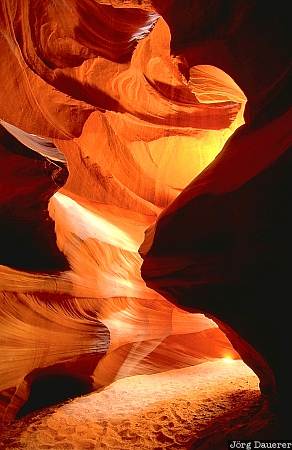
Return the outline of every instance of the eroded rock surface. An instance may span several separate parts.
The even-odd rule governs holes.
[[[0,8],[1,30],[1,79],[5,88],[0,95],[0,116],[7,145],[3,150],[2,205],[4,251],[1,260],[1,359],[1,413],[6,422],[17,414],[47,403],[46,394],[39,403],[35,401],[36,392],[48,389],[53,380],[62,391],[62,383],[74,384],[83,383],[90,389],[100,388],[124,376],[155,373],[172,368],[182,368],[226,355],[239,358],[229,341],[213,322],[200,314],[189,314],[177,308],[156,292],[146,286],[140,271],[142,260],[138,250],[143,240],[145,229],[155,221],[158,215],[217,154],[226,140],[242,122],[245,96],[231,78],[218,69],[205,66],[194,67],[188,78],[184,59],[171,56],[171,35],[166,23],[153,8],[119,8],[90,0],[67,2],[3,1]]]
[[[290,336],[286,293],[290,291],[291,220],[292,216],[289,199],[291,195],[291,115],[287,88],[289,80],[289,26],[285,18],[285,7],[276,10],[271,5],[263,11],[259,2],[242,3],[214,2],[214,10],[204,8],[201,2],[193,2],[193,10],[201,13],[187,15],[186,32],[181,32],[186,2],[176,15],[176,2],[171,2],[172,7],[164,11],[173,33],[172,45],[175,52],[185,56],[190,65],[202,62],[218,66],[232,76],[246,94],[248,100],[244,116],[246,124],[234,133],[215,160],[164,210],[157,223],[148,232],[141,252],[145,254],[142,272],[147,284],[178,304],[203,312],[216,321],[245,360],[261,378],[261,385],[263,393],[277,393],[280,408],[287,421],[291,394],[290,374],[286,364],[287,346]],[[215,15],[216,7],[223,15]]]
[[[76,394],[85,389],[98,389],[127,376],[152,374],[176,368],[181,369],[228,355],[238,359],[238,352],[259,375],[265,391],[274,387],[274,374],[285,398],[287,374],[283,369],[284,355],[278,350],[288,339],[284,318],[276,322],[273,307],[268,307],[263,298],[282,298],[288,277],[289,217],[281,205],[289,201],[289,136],[287,125],[291,119],[287,110],[288,15],[283,7],[276,12],[267,4],[263,11],[258,1],[214,1],[207,7],[203,1],[110,1],[76,0],[68,2],[3,0],[0,6],[1,84],[6,87],[0,91],[1,147],[1,239],[3,243],[0,254],[1,324],[1,414],[5,421],[11,421],[18,412],[32,409],[37,392],[47,389],[54,379],[62,392],[62,383],[75,383]],[[148,234],[140,252],[147,253],[143,271],[148,287],[141,276],[142,259],[139,253],[145,230],[153,226]],[[183,311],[167,299],[191,308],[190,312]],[[261,317],[265,320],[262,333],[257,333]],[[246,126],[231,136],[246,119]],[[212,162],[229,138],[223,152]],[[201,314],[200,309],[220,324]]]

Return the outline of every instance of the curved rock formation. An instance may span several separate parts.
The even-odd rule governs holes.
[[[260,18],[258,2],[213,2],[208,12],[202,2],[91,0],[63,2],[20,0],[3,0],[0,6],[1,81],[5,87],[0,94],[2,179],[3,187],[0,193],[3,248],[0,261],[1,320],[1,415],[6,421],[31,410],[68,397],[100,388],[120,378],[138,374],[144,375],[182,368],[225,357],[239,358],[238,351],[264,381],[262,357],[239,339],[246,338],[272,364],[266,349],[267,337],[264,333],[262,347],[253,334],[258,315],[248,326],[237,327],[237,314],[227,306],[225,315],[212,303],[213,287],[216,300],[223,285],[228,287],[228,300],[240,289],[240,296],[252,292],[249,281],[271,269],[264,255],[276,248],[276,240],[265,247],[270,227],[262,244],[248,253],[245,243],[258,221],[251,213],[257,211],[260,217],[256,235],[269,223],[269,209],[264,188],[271,194],[282,192],[287,160],[278,167],[278,159],[286,148],[288,137],[285,132],[289,118],[283,93],[288,52],[282,48],[270,69],[266,50],[258,58],[258,50],[264,44],[250,45],[258,25],[264,38],[272,25],[277,29],[277,17],[267,8],[264,16]],[[142,258],[139,253],[145,230],[151,226],[156,235],[148,231],[143,247],[146,257],[143,273],[151,287],[147,287],[141,275]],[[169,302],[166,298],[194,307],[189,313]],[[280,44],[286,31],[285,26],[275,36],[275,46]],[[244,121],[243,116],[247,94],[248,102],[245,118],[247,125],[230,137]],[[254,255],[261,257],[259,266],[247,267]],[[55,383],[54,398],[47,398],[46,392]],[[269,190],[269,182],[275,182],[279,179],[278,190]],[[231,264],[224,252],[234,247]],[[223,329],[201,313],[197,309],[207,312]],[[250,312],[251,295],[242,311]],[[234,208],[238,201],[244,202],[239,213]],[[204,282],[212,293],[204,295]],[[227,146],[210,166],[228,139]],[[251,79],[247,74],[246,64],[251,67]],[[257,149],[263,145],[267,148],[264,154]],[[275,205],[274,218],[281,212]],[[200,266],[194,263],[194,258],[200,258]],[[234,338],[235,329],[242,335]],[[262,202],[258,211],[256,200]]]
[[[5,157],[9,158],[9,173],[3,164],[3,185],[9,195],[0,199],[7,205],[12,193],[24,192],[26,197],[13,196],[14,203],[3,209],[3,223],[10,222],[1,235],[7,243],[7,255],[1,262],[3,360],[1,381],[3,418],[10,421],[21,407],[23,412],[48,403],[45,394],[37,404],[33,394],[53,381],[60,386],[71,377],[91,389],[102,387],[116,379],[135,374],[147,374],[199,364],[203,361],[229,355],[238,358],[229,341],[214,323],[200,314],[189,314],[180,310],[145,285],[140,273],[142,260],[138,252],[145,230],[195,175],[209,163],[241,121],[245,96],[230,78],[214,68],[206,67],[194,68],[188,81],[183,74],[184,61],[170,56],[170,34],[166,23],[156,13],[137,9],[121,10],[89,1],[66,3],[37,2],[37,6],[28,0],[1,3],[1,53],[6,64],[1,66],[1,76],[8,86],[0,101],[0,114],[7,142]],[[64,175],[58,186],[54,180],[56,172]],[[12,251],[12,242],[20,242],[18,252]],[[48,212],[55,223],[54,232]],[[16,355],[13,361],[9,356],[11,351]],[[15,141],[8,132],[23,144]]]
[[[290,336],[286,305],[286,297],[289,290],[291,243],[290,233],[291,223],[290,197],[291,193],[290,173],[291,167],[291,113],[287,91],[291,50],[289,46],[289,27],[285,7],[276,11],[271,4],[263,9],[259,2],[214,2],[212,8],[204,8],[202,2],[184,3],[171,2],[163,11],[172,31],[172,49],[183,56],[190,66],[194,64],[211,64],[221,68],[233,78],[243,90],[248,100],[244,116],[246,124],[230,138],[219,155],[176,199],[161,215],[156,225],[147,231],[146,239],[141,249],[145,259],[142,270],[148,285],[179,305],[203,312],[217,322],[242,357],[259,375],[263,392],[277,392],[279,405],[287,422],[291,389],[289,370],[286,365],[287,345]],[[183,14],[192,7],[194,14]],[[277,310],[281,319],[276,318]]]

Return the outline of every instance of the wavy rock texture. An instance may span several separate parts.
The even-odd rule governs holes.
[[[145,255],[142,273],[148,285],[178,304],[204,313],[218,323],[242,357],[261,378],[261,391],[275,398],[282,415],[280,421],[285,423],[283,433],[288,420],[291,394],[290,374],[285,362],[290,333],[285,299],[290,289],[291,215],[289,200],[291,193],[290,171],[291,167],[291,112],[288,91],[291,47],[285,8],[276,10],[271,5],[263,11],[259,2],[214,2],[213,7],[207,10],[200,2],[182,2],[179,9],[176,2],[170,2],[164,13],[171,30],[173,51],[180,54],[190,64],[213,64],[227,72],[245,92],[248,100],[244,116],[246,124],[231,137],[215,160],[164,210],[157,223],[149,229],[141,250]],[[275,316],[275,302],[284,318],[279,322]],[[184,14],[191,7],[194,14]]]
[[[205,36],[192,36],[191,28],[210,22],[209,13],[188,16],[184,27],[181,23],[187,4],[175,2],[97,2],[90,0],[63,2],[19,0],[4,0],[0,6],[1,79],[6,88],[0,92],[1,150],[4,158],[1,194],[1,265],[1,350],[0,379],[2,419],[8,421],[33,409],[103,387],[116,380],[133,375],[143,376],[196,365],[227,356],[240,358],[226,336],[213,321],[200,313],[183,311],[165,298],[178,301],[185,286],[192,290],[192,270],[181,283],[179,275],[182,268],[187,271],[193,256],[193,244],[187,254],[180,247],[201,238],[194,225],[203,226],[206,234],[211,226],[221,231],[214,208],[205,223],[204,209],[196,215],[178,217],[182,225],[169,234],[171,223],[159,230],[164,217],[171,217],[184,196],[193,197],[191,180],[204,180],[200,174],[214,159],[228,139],[244,121],[243,114],[248,89],[234,55],[234,50],[225,48],[221,41],[213,47],[212,40],[198,49],[189,45]],[[234,48],[243,42],[240,32],[250,11],[239,2],[230,12],[242,11],[233,27],[227,29],[234,39]],[[279,60],[251,101],[258,105],[266,89],[277,89],[272,83],[282,67],[285,55],[284,49]],[[149,231],[143,245],[143,253],[151,248],[144,264],[144,276],[156,290],[165,292],[165,297],[147,286],[141,276],[142,259],[139,253],[146,229],[154,225],[162,212],[157,226],[158,240]],[[285,130],[287,120],[286,116],[263,133],[272,147],[276,138],[274,130]],[[254,152],[253,135],[262,133],[261,127],[248,133],[243,129],[236,136],[247,133],[246,141],[239,145],[239,155],[245,146]],[[228,159],[230,170],[224,171],[224,183],[239,182]],[[160,280],[165,278],[165,267],[173,280],[175,294]],[[256,174],[264,164],[259,156],[250,169]],[[238,156],[243,179],[250,170]],[[231,340],[234,335],[226,327],[234,322],[226,320],[224,330]],[[246,344],[241,348],[236,341],[238,350],[246,360]],[[200,272],[203,278],[208,261],[202,261]],[[265,157],[265,165],[270,163],[269,150]],[[201,58],[207,49],[211,59]],[[154,249],[157,241],[161,243],[156,255]],[[214,15],[220,6],[214,1]],[[214,54],[226,64],[218,64]]]

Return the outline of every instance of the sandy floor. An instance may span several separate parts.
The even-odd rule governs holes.
[[[242,361],[227,362],[222,359],[192,367],[151,375],[136,376],[117,381],[102,391],[83,396],[53,408],[52,407],[26,417],[12,424],[3,434],[0,445],[1,449],[59,450],[72,449],[88,450],[99,449],[117,450],[128,449],[146,450],[199,448],[200,449],[218,449],[232,436],[244,437],[249,430],[262,427],[266,419],[261,412],[257,377],[253,373]]]

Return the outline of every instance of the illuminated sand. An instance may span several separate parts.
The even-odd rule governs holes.
[[[78,398],[53,408],[46,409],[15,422],[2,438],[2,448],[13,449],[61,449],[107,449],[111,450],[134,449],[187,449],[196,444],[196,448],[205,448],[204,443],[210,445],[214,443],[216,450],[227,439],[238,431],[242,437],[251,429],[262,428],[266,420],[260,411],[260,396],[257,377],[241,360],[233,361],[222,359],[204,363],[194,367],[164,372],[159,374],[135,376],[118,380],[102,391]]]

